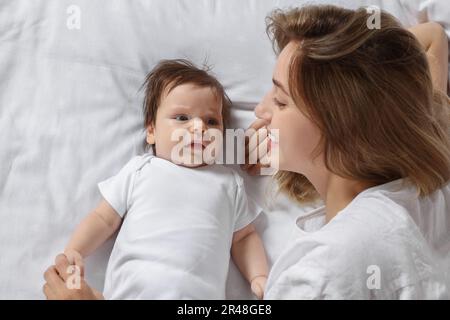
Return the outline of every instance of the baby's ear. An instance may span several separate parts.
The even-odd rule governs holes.
[[[147,143],[151,145],[155,144],[154,127],[152,124],[147,127],[147,132],[146,139]]]

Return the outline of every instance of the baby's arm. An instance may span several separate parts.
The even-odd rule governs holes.
[[[80,265],[76,262],[82,263],[82,258],[88,255],[94,251],[100,246],[120,227],[122,219],[106,200],[102,200],[97,207],[86,217],[85,217],[77,227],[64,251],[70,263]]]
[[[427,22],[429,23],[420,24],[412,27],[408,30],[414,34],[425,50],[430,67],[430,70],[434,86],[440,90],[447,92],[448,70],[448,39],[444,29],[441,25],[435,22]]]
[[[242,274],[250,283],[252,290],[259,299],[263,298],[264,289],[268,274],[268,266],[265,251],[262,242],[253,225],[251,224],[234,233],[232,243],[231,254],[234,262]]]

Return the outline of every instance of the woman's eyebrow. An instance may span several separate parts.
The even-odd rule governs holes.
[[[289,96],[288,92],[287,91],[281,83],[277,80],[273,78],[272,77],[272,81],[274,85],[280,89],[288,96]]]

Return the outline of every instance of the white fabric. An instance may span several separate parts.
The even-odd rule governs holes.
[[[132,158],[119,173],[98,185],[103,196],[124,219],[111,254],[106,273],[104,296],[108,299],[224,299],[232,238],[234,232],[246,226],[255,219],[260,210],[247,199],[242,179],[234,170],[221,165],[213,165],[196,168],[186,168],[148,154]]]
[[[289,246],[281,255],[271,270],[267,285],[266,299],[448,299],[450,286],[449,280],[450,264],[450,184],[436,191],[432,195],[422,198],[417,198],[417,189],[405,180],[401,179],[389,183],[368,189],[359,194],[349,205],[338,213],[329,223],[325,224],[325,212],[323,207],[315,210],[306,216],[299,218],[293,230]]]
[[[43,272],[53,261],[56,254],[62,251],[75,227],[101,198],[95,184],[115,173],[134,155],[142,153],[143,132],[141,111],[142,93],[137,93],[147,72],[162,58],[188,58],[199,64],[206,58],[234,103],[231,120],[233,127],[246,127],[254,118],[253,109],[270,87],[275,57],[265,31],[264,18],[271,10],[315,2],[307,0],[70,0],[1,0],[0,6],[0,219],[5,222],[0,224],[0,299],[42,299]],[[265,210],[255,222],[265,244],[271,264],[286,244],[287,233],[295,217],[311,208],[296,206],[283,196],[266,195],[270,189],[270,178],[266,177],[246,178],[249,190]],[[340,1],[320,1],[354,7],[373,3],[393,13],[406,25],[416,24],[420,7],[406,7],[410,0]],[[87,258],[87,282],[102,291],[106,265],[114,238],[97,253]],[[252,297],[245,281],[231,262],[227,288],[227,298],[239,299]],[[68,29],[74,14],[72,4],[80,11],[80,29]],[[431,11],[444,13],[450,6],[443,0]]]
[[[418,23],[430,21],[434,21],[440,23],[446,30],[447,35],[450,37],[450,6],[448,0],[401,0],[400,3],[404,7],[405,11],[410,13],[409,16],[415,16]]]
[[[416,22],[421,23],[429,21],[434,21],[440,23],[444,27],[449,38],[449,49],[450,47],[450,2],[447,0],[400,0],[405,12],[409,12],[408,16],[413,17],[413,21],[411,23],[407,23],[407,25],[412,24]],[[447,92],[450,96],[450,63],[449,65],[449,79],[448,90]],[[449,52],[449,62],[450,60],[450,50]]]

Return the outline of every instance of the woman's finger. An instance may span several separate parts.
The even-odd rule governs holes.
[[[246,156],[245,160],[247,165],[247,166],[242,169],[247,170],[251,167],[250,166],[261,163],[264,165],[270,164],[266,160],[268,153],[268,149],[269,139],[267,136],[261,141],[260,139],[257,144],[255,143],[251,143],[248,148],[249,152]],[[261,138],[262,139],[263,135]]]
[[[260,122],[262,123],[252,124],[245,132],[246,142],[248,143],[249,138],[250,138],[256,134],[261,131],[263,131],[267,132],[267,128],[266,127],[268,123],[266,122]]]
[[[250,174],[255,175],[259,173],[259,166],[255,167],[261,157],[265,156],[267,152],[268,136],[267,138],[268,133],[267,129],[261,129],[269,124],[267,121],[262,119],[256,119],[249,127],[246,131],[245,136],[245,163],[241,165],[241,169],[246,171]]]
[[[263,127],[268,125],[269,124],[267,120],[261,119],[257,119],[249,126],[248,130],[249,129],[257,130]]]
[[[55,263],[56,269],[59,275],[64,281],[64,283],[71,274],[69,271],[70,264],[68,259],[67,258],[64,254],[59,254],[55,259]]]
[[[55,266],[50,266],[45,272],[44,274],[44,278],[48,286],[52,293],[56,295],[58,292],[65,288],[65,282],[61,277],[58,272]]]
[[[249,155],[250,159],[255,159],[256,156],[256,158],[258,162],[268,153],[269,138],[268,137],[262,138],[261,136],[261,139],[256,146],[253,146],[249,147]],[[253,147],[255,148],[250,148]]]
[[[246,142],[245,149],[245,164],[240,167],[244,170],[248,170],[251,165],[258,163],[261,158],[268,152],[268,133],[267,129],[260,129],[249,136],[249,141]]]
[[[269,123],[265,120],[261,119],[257,119],[246,129],[245,134],[245,145],[247,146],[253,135],[254,136],[258,131],[258,130],[268,125]]]
[[[43,292],[47,300],[54,300],[56,299],[56,295],[52,289],[48,284],[49,283],[45,283],[42,289]]]
[[[253,152],[254,150],[264,143],[267,149],[268,138],[268,134],[267,130],[263,129],[260,129],[260,130],[250,137],[250,139],[247,149],[249,153]]]
[[[58,273],[55,266],[53,265],[52,264],[44,273],[44,278],[47,284],[49,284],[54,290],[56,286],[62,283],[63,284],[65,283]]]

